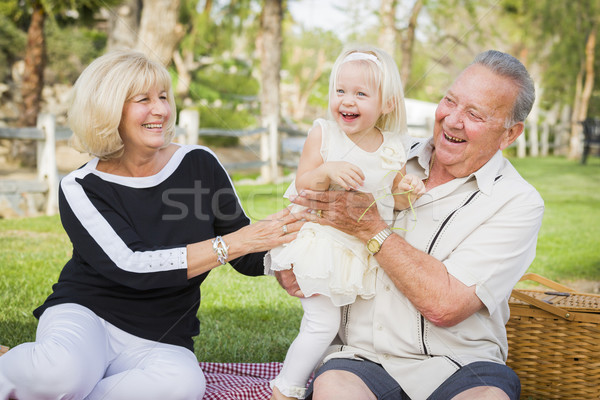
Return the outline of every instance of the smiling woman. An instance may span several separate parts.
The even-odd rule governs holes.
[[[177,148],[174,144],[169,147],[171,134],[165,131],[166,123],[171,120],[172,113],[166,90],[152,87],[144,93],[136,94],[124,103],[121,121],[118,128],[123,145],[123,156],[116,159],[103,160],[99,162],[97,168],[101,171],[124,176],[148,176],[153,175],[162,169]],[[168,145],[167,151],[156,152]],[[152,159],[155,155],[159,157],[156,161]]]
[[[61,221],[73,245],[72,258],[66,263],[50,295],[33,313],[39,320],[35,342],[19,344],[0,358],[0,399],[107,398],[144,399],[202,399],[206,381],[193,352],[193,337],[199,333],[197,313],[200,302],[200,285],[213,268],[229,263],[239,272],[251,276],[262,275],[264,251],[293,240],[302,224],[286,209],[254,224],[246,217],[231,181],[213,152],[203,146],[184,146],[171,143],[174,131],[175,107],[169,73],[162,65],[137,52],[113,52],[98,58],[88,66],[75,84],[69,119],[78,148],[95,157],[61,181],[59,195]]]
[[[120,133],[126,132],[121,125],[130,123],[126,116],[133,103],[149,108],[144,112],[150,114],[140,116],[141,120],[130,122],[139,125],[160,122],[165,142],[159,147],[167,147],[174,135],[175,118],[171,118],[176,108],[174,96],[171,89],[171,78],[168,72],[159,64],[140,55],[136,57],[130,53],[116,52],[107,55],[88,66],[81,75],[75,84],[68,114],[69,125],[74,133],[71,143],[73,147],[82,152],[89,153],[103,160],[119,158],[124,149],[124,143]],[[161,103],[164,109],[156,110],[156,102]],[[155,117],[151,114],[158,111],[162,115]]]

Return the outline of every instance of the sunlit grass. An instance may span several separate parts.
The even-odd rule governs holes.
[[[598,245],[600,237],[600,158],[590,157],[587,165],[582,165],[577,161],[568,161],[563,158],[550,157],[552,158],[531,158],[511,160],[520,173],[539,191],[545,202],[545,211],[542,226],[538,240],[537,256],[529,270],[554,280],[565,282],[579,279],[600,280],[600,246]]]
[[[302,312],[298,299],[289,297],[278,285],[273,277],[245,277],[227,266],[218,268],[212,272],[202,286],[202,303],[200,308],[201,334],[195,339],[196,353],[199,360],[225,362],[253,362],[282,361],[289,345],[297,333]],[[538,242],[537,256],[530,270],[562,283],[575,279],[600,280],[600,158],[589,158],[587,167],[560,157],[511,160],[521,174],[538,189],[545,201],[546,210]],[[59,216],[0,220],[0,344],[11,346],[34,339],[37,320],[30,313],[44,301],[64,264],[70,257],[71,245],[61,226]],[[287,201],[281,198],[287,186],[283,185],[240,186],[237,190],[247,214],[253,220],[261,219],[287,205]]]

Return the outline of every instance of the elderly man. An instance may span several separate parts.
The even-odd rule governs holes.
[[[432,139],[412,139],[405,148],[409,149],[407,172],[422,177],[428,192],[416,201],[413,208],[399,213],[392,228],[388,227],[372,206],[359,222],[359,217],[373,200],[367,195],[354,192],[303,192],[292,201],[321,212],[304,215],[311,221],[333,226],[361,238],[380,264],[376,296],[369,300],[360,299],[343,309],[339,338],[317,372],[312,395],[313,400],[332,399],[519,399],[520,380],[505,363],[508,350],[505,325],[509,317],[508,299],[512,288],[534,259],[537,236],[541,223],[544,205],[537,191],[523,179],[501,153],[523,132],[525,119],[531,109],[535,96],[533,83],[524,66],[512,56],[496,51],[488,51],[481,54],[461,73],[440,102],[436,111],[434,133]],[[279,282],[292,294],[301,295],[290,271],[278,275]]]

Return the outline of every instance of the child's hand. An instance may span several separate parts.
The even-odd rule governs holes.
[[[339,185],[346,190],[356,189],[362,185],[364,181],[364,175],[361,169],[355,165],[351,163],[343,161],[333,161],[331,162],[325,162],[322,166],[324,169],[331,182]]]
[[[414,201],[424,194],[426,190],[423,182],[415,176],[410,174],[405,174],[402,178],[396,185],[393,190],[394,196],[394,208],[397,210],[407,209]]]
[[[414,175],[406,174],[399,183],[396,189],[395,193],[410,192],[411,200],[415,200],[424,194],[426,190],[423,181]]]

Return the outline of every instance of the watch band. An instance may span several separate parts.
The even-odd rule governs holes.
[[[393,232],[389,227],[386,227],[372,238],[368,241],[367,246],[368,251],[373,255],[377,254],[380,250],[383,243]]]

